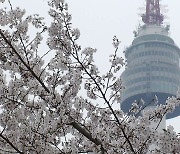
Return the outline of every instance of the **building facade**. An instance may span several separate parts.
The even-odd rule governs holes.
[[[125,56],[127,60],[127,66],[125,70],[122,74],[122,78],[125,89],[122,94],[121,107],[127,113],[134,101],[134,100],[139,101],[143,99],[146,105],[154,105],[150,102],[155,98],[155,94],[158,97],[159,103],[163,104],[169,96],[170,97],[176,95],[177,90],[180,85],[180,65],[179,61],[180,55],[180,50],[175,44],[173,40],[169,36],[169,27],[164,27],[160,24],[156,24],[146,24],[139,29],[134,40],[133,40],[132,44],[125,52]],[[172,118],[180,115],[180,108],[177,108],[174,112],[167,115],[167,118]]]

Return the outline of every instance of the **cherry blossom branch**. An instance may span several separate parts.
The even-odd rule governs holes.
[[[0,34],[4,40],[10,47],[17,56],[19,59],[26,67],[37,80],[42,86],[46,91],[46,92],[50,93],[50,91],[40,79],[30,67],[30,65],[29,67],[27,63],[26,65],[26,63],[18,53],[11,43],[5,36],[2,31],[3,30],[0,30]],[[78,131],[89,139],[91,140],[89,141],[91,141],[97,145],[99,145],[102,143],[98,142],[100,141],[93,138],[92,137],[90,134],[81,127],[80,127],[78,123],[74,122],[72,123],[71,123],[74,128],[78,130]],[[104,152],[103,148],[102,149]]]
[[[46,92],[50,93],[50,91],[49,90],[41,80],[30,67],[27,63],[26,65],[26,63],[19,54],[8,39],[6,37],[0,28],[0,34],[4,40],[10,47],[15,54],[16,54],[19,59],[24,65],[31,73],[42,86],[45,90]]]
[[[14,145],[9,139],[2,135],[2,133],[0,133],[0,137],[4,140],[16,151],[20,154],[24,154],[24,152],[22,152],[16,147]]]
[[[114,111],[109,102],[106,98],[106,97],[101,88],[97,82],[94,78],[88,71],[84,66],[82,63],[78,58],[79,57],[74,57],[76,56],[72,55],[78,62],[86,73],[93,81],[98,88],[98,89],[100,92],[104,100],[108,106],[116,120],[116,121],[120,127],[121,130],[128,143],[130,147],[130,148],[134,154],[136,154],[136,153],[128,137],[125,132],[125,131],[120,122],[117,116]],[[72,38],[71,41],[73,41]],[[65,45],[64,47],[66,48]]]
[[[80,132],[82,133],[80,134],[82,134],[86,137],[91,141],[97,145],[97,146],[101,145],[101,148],[102,152],[106,152],[107,150],[104,149],[100,140],[96,138],[94,139],[90,133],[88,132],[78,124],[76,122],[73,122],[69,124],[71,125]]]
[[[116,120],[118,124],[119,125],[122,132],[128,143],[130,147],[130,148],[134,154],[136,154],[136,153],[128,137],[125,132],[124,127],[123,129],[122,125],[114,111],[109,102],[106,98],[106,96],[103,92],[101,88],[97,82],[91,74],[91,73],[88,72],[88,71],[82,63],[78,57],[79,56],[76,56],[71,53],[71,54],[78,62],[86,73],[93,81],[98,88],[98,89],[100,92],[104,100],[108,106]],[[66,25],[68,35],[73,45],[75,50],[76,50],[76,54],[78,54],[78,52],[76,48],[75,43],[72,39],[72,37],[70,35],[69,29]],[[62,45],[63,45],[65,49],[67,49],[63,42],[62,41]],[[64,20],[65,24],[67,23]]]
[[[88,71],[80,60],[79,58],[77,49],[75,43],[70,34],[69,29],[67,25],[68,25],[64,19],[65,26],[67,31],[67,34],[70,40],[71,41],[76,53],[76,57],[72,52],[71,54],[76,61],[77,59],[77,61],[81,66],[82,68],[85,72],[93,81],[98,88],[98,89],[100,92],[102,96],[102,97],[108,106],[116,120],[118,124],[119,125],[122,132],[130,147],[131,151],[135,154],[136,154],[136,153],[131,143],[131,142],[125,132],[125,131],[120,122],[112,107],[111,106],[111,105],[107,99],[106,100],[106,96],[103,92],[101,88],[97,82],[91,74],[91,73],[88,72]],[[60,40],[61,43],[63,47],[67,50],[68,50],[65,44]]]
[[[106,94],[108,89],[109,88],[112,86],[109,87],[110,77],[108,77],[108,79],[105,92],[104,94]],[[115,53],[113,57],[113,59],[114,61],[117,54],[118,48],[118,45],[115,49]],[[113,68],[113,65],[112,64],[109,70],[109,72],[110,74]]]

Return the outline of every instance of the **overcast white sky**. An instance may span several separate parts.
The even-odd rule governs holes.
[[[96,61],[102,71],[106,69],[107,64],[108,60],[108,56],[113,52],[112,42],[112,38],[115,34],[121,41],[121,47],[118,54],[122,55],[124,48],[130,45],[133,39],[133,30],[137,29],[139,23],[142,23],[140,16],[137,15],[142,12],[137,8],[143,7],[145,3],[145,0],[66,0],[69,4],[70,11],[73,17],[73,23],[74,27],[78,27],[81,32],[81,37],[79,42],[85,47],[90,46],[98,49],[96,56]],[[180,5],[180,0],[163,0],[160,2],[164,5],[167,5],[168,12],[164,13],[167,17],[166,21],[171,25],[170,30],[170,35],[174,40],[176,44],[180,47],[180,21],[179,17],[180,11],[179,7]],[[39,13],[44,16],[47,16],[47,7],[46,0],[12,0],[12,5],[18,5],[22,7],[26,8],[28,13]],[[180,117],[167,121],[167,124],[170,124],[174,126],[176,131],[180,132]]]

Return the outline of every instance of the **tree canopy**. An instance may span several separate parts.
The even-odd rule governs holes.
[[[68,11],[68,4],[63,0],[49,0],[49,15],[51,19],[50,27],[45,24],[46,17],[41,17],[37,14],[27,15],[25,10],[18,7],[14,8],[9,0],[0,0],[1,3],[9,2],[9,7],[0,9],[0,99],[0,127],[0,153],[7,154],[11,153],[30,154],[72,154],[92,152],[99,154],[134,154],[153,153],[157,154],[170,153],[174,154],[180,152],[180,139],[178,134],[170,127],[158,132],[159,125],[166,113],[173,111],[176,106],[180,104],[179,93],[174,97],[168,99],[165,104],[157,106],[152,109],[147,109],[145,113],[140,116],[136,115],[147,107],[143,105],[143,100],[139,103],[134,102],[128,114],[124,114],[122,110],[113,108],[113,103],[119,103],[121,98],[121,93],[123,89],[122,80],[117,74],[124,64],[124,60],[118,56],[118,49],[120,42],[116,36],[113,38],[114,54],[110,56],[109,65],[105,65],[110,69],[103,75],[95,64],[93,56],[96,50],[90,47],[83,49],[77,42],[80,36],[80,31],[76,28],[72,28],[71,15]],[[157,124],[153,129],[151,125],[153,121]],[[150,148],[152,144],[156,145],[156,148]]]

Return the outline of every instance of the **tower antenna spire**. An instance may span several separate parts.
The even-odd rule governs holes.
[[[161,15],[160,9],[159,0],[146,0],[146,13],[142,15],[142,21],[147,25],[160,25],[162,24],[164,19],[164,15],[162,13]]]

